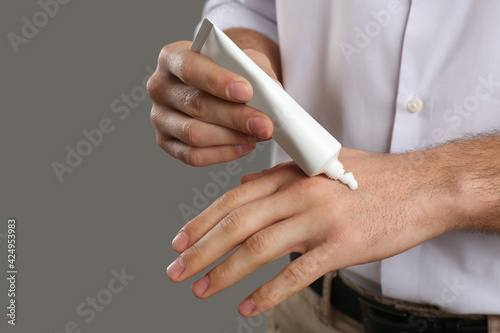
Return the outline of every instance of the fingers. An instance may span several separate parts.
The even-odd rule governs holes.
[[[220,98],[235,102],[246,103],[252,98],[252,88],[249,82],[244,78],[237,74],[223,68],[219,66],[209,59],[195,52],[190,49],[191,42],[177,42],[166,46],[160,54],[159,61],[159,68],[164,72],[169,72],[173,74],[189,86],[200,89]]]
[[[209,59],[190,50],[191,42],[177,42],[165,46],[160,53],[157,70],[148,81],[148,93],[154,103],[151,115],[151,120],[157,131],[157,137],[161,147],[170,154],[191,165],[202,166],[224,162],[241,157],[241,144],[253,144],[257,138],[264,140],[270,139],[274,130],[271,119],[262,112],[243,104],[252,99],[253,91],[251,85],[245,78],[218,65]],[[269,61],[263,54],[255,51],[246,51],[271,77],[276,78]],[[214,156],[221,156],[221,158],[204,157],[210,152],[215,152]],[[225,146],[209,150],[200,148],[213,146]],[[243,146],[248,154],[250,145]],[[191,146],[182,145],[179,141]],[[185,161],[197,161],[191,163]]]
[[[217,65],[209,59],[190,50],[191,42],[179,42],[165,46],[160,55],[158,69],[148,82],[148,92],[154,103],[151,113],[151,120],[157,132],[157,141],[161,148],[171,155],[190,165],[203,166],[234,160],[252,151],[258,139],[269,139],[273,132],[273,125],[268,115],[241,103],[250,100],[252,93],[251,86],[244,78]]]
[[[192,285],[192,290],[197,297],[206,298],[229,287],[260,267],[290,252],[299,252],[305,254],[284,268],[276,277],[259,288],[240,304],[239,310],[242,315],[249,317],[257,315],[268,310],[305,287],[327,272],[347,265],[352,258],[352,247],[346,246],[345,238],[351,240],[350,233],[333,231],[330,223],[323,223],[325,211],[311,204],[311,200],[297,200],[297,193],[304,193],[303,188],[314,189],[310,183],[313,178],[307,178],[294,163],[290,163],[266,171],[264,176],[247,182],[235,189],[224,199],[215,203],[185,226],[173,242],[173,248],[182,254],[166,269],[170,279],[177,282],[182,281],[196,274],[207,267],[237,246],[242,245],[223,262],[215,267]],[[315,178],[313,184],[323,179]],[[312,219],[319,223],[309,223]],[[313,195],[313,202],[318,199]]]
[[[269,181],[262,183],[249,183],[230,190],[217,199],[206,209],[196,217],[187,223],[179,232],[179,234],[183,233],[189,240],[184,247],[179,246],[175,238],[172,245],[175,251],[181,253],[194,244],[206,234],[210,230],[232,211],[253,201],[266,197],[275,192],[278,188],[278,183]]]
[[[259,178],[265,175],[265,170],[262,170],[264,171],[253,173],[252,173],[242,176],[240,180],[240,184],[243,184],[248,182]]]
[[[268,139],[272,136],[273,130],[273,124],[269,117],[264,113],[244,104],[229,102],[221,99],[201,90],[180,83],[171,84],[169,89],[165,89],[163,93],[157,99],[157,104],[169,106],[172,109],[181,111],[190,117],[198,119],[208,123],[217,124],[256,137],[263,139]],[[171,116],[168,111],[165,116]]]
[[[219,198],[206,209],[196,217],[187,223],[179,232],[172,244],[175,251],[181,253],[194,244],[231,212],[252,202],[263,198],[267,198],[277,191],[285,180],[294,179],[295,175],[296,169],[290,168],[283,170],[273,168],[268,177],[260,179],[254,182],[249,182],[239,186],[227,192]],[[293,199],[288,201],[294,202]],[[276,206],[271,209],[275,210]]]
[[[255,149],[257,143],[252,143],[237,145],[214,146],[206,147],[193,147],[180,141],[173,139],[165,141],[157,140],[160,147],[172,156],[181,161],[192,166],[201,167],[231,161],[241,157],[249,153]]]
[[[317,247],[290,263],[274,278],[260,287],[244,300],[239,306],[238,310],[240,314],[246,317],[252,317],[267,311],[306,287],[323,275],[332,269],[324,264],[330,262],[335,262],[335,257],[325,255],[324,251],[321,247]]]
[[[163,111],[154,111],[158,112],[153,121],[156,129],[161,138],[165,141],[169,141],[173,138],[181,141],[193,147],[207,147],[221,145],[239,145],[247,143],[255,144],[258,140],[256,137],[239,132],[229,128],[218,125],[205,122],[188,116],[181,112],[163,107]]]
[[[254,234],[249,238],[232,254],[223,262],[217,266],[200,279],[193,284],[192,288],[194,295],[200,298],[206,298],[231,286],[262,266],[279,258],[291,252],[303,252],[306,247],[308,235],[306,225],[301,223],[293,217],[272,225]]]
[[[172,246],[176,252],[181,253],[198,242],[206,234],[217,225],[222,222],[226,227],[218,227],[227,230],[241,222],[241,216],[247,216],[244,214],[249,214],[248,209],[242,212],[237,219],[238,213],[229,214],[236,209],[254,201],[267,197],[276,191],[278,187],[275,182],[265,182],[261,184],[255,183],[251,183],[232,189],[219,198],[210,206],[196,217],[187,223],[179,232],[172,242]],[[219,244],[219,239],[214,241]],[[264,211],[259,209],[259,213]],[[236,233],[237,228],[233,228]]]
[[[268,57],[267,57],[262,53],[253,49],[245,49],[244,52],[262,69],[276,82],[281,86],[281,84],[278,80],[276,73],[272,70],[272,66],[270,61]]]
[[[257,247],[264,244],[264,239],[260,238],[261,235],[259,231],[274,223],[285,219],[294,213],[297,205],[292,202],[283,203],[282,195],[276,195],[255,201],[240,208],[232,211],[219,222],[198,241],[186,250],[181,255],[185,268],[181,275],[176,276],[171,272],[167,275],[176,282],[182,281],[198,273],[213,263],[239,245],[244,242],[241,248],[259,251],[263,250]],[[270,232],[264,232],[267,236]],[[272,241],[267,245],[273,245]]]

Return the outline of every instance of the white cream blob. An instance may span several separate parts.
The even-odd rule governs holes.
[[[338,180],[343,183],[347,185],[352,191],[358,188],[358,184],[354,177],[352,172],[345,173],[343,166],[336,158],[334,160],[327,164],[326,170],[323,171],[325,175],[331,179]]]
[[[354,177],[353,173],[351,172],[347,172],[349,173],[346,173],[338,179],[343,183],[346,184],[351,190],[355,190],[358,188],[358,184]]]

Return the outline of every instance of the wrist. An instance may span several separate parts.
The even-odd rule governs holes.
[[[428,171],[431,175],[430,184],[432,188],[430,192],[434,199],[431,198],[438,212],[446,230],[485,230],[484,224],[488,224],[487,213],[491,212],[495,205],[498,207],[499,201],[498,195],[493,195],[487,190],[489,178],[479,174],[477,164],[481,164],[480,158],[485,158],[478,152],[472,152],[468,150],[464,143],[459,142],[438,147],[420,152],[426,156],[426,161],[431,164]]]
[[[415,213],[418,223],[428,228],[430,234],[433,238],[445,232],[459,228],[462,220],[463,213],[459,204],[463,198],[457,189],[460,185],[457,181],[455,175],[447,169],[447,163],[442,159],[440,154],[433,149],[420,151],[393,155],[400,161],[397,163],[391,162],[392,166],[398,168],[399,178],[401,179],[400,192],[408,202],[409,211],[414,210],[410,207],[416,207]]]

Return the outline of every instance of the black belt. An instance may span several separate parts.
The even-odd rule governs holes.
[[[333,306],[355,320],[363,325],[366,333],[488,333],[487,319],[479,320],[472,320],[464,318],[450,318],[424,317],[418,316],[414,313],[398,310],[392,307],[380,303],[360,294],[345,284],[338,278],[333,278],[332,283],[330,302]],[[309,285],[318,295],[322,296],[323,286],[323,277]],[[292,261],[301,255],[292,253]]]

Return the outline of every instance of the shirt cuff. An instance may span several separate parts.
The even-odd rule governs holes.
[[[272,12],[264,13],[259,13],[258,11],[249,8],[238,2],[232,1],[209,1],[206,5],[203,12],[203,16],[208,18],[219,28],[223,30],[231,28],[245,28],[257,31],[265,35],[278,44],[278,36],[276,22],[269,17],[276,14]],[[201,21],[196,28],[196,33],[201,25]]]

